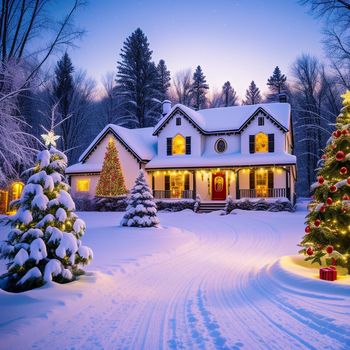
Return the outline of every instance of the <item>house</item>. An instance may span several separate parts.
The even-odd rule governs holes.
[[[103,129],[81,156],[78,163],[68,167],[66,172],[70,177],[73,196],[84,194],[94,196],[108,141],[112,138],[115,142],[119,153],[121,165],[128,190],[132,187],[139,169],[145,169],[155,198],[164,199],[196,198],[199,194],[202,201],[224,201],[230,194],[234,199],[247,198],[287,198],[294,203],[296,171],[296,157],[292,155],[293,142],[290,104],[283,102],[207,109],[196,111],[179,103],[172,107],[169,101],[163,101],[163,116],[154,128],[129,129],[110,124]]]
[[[19,181],[12,181],[7,187],[1,188],[0,189],[0,214],[6,214],[11,213],[10,205],[11,201],[19,199],[21,195],[22,191],[24,187],[24,183],[18,180]]]

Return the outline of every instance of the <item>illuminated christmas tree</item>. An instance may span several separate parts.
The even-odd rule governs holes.
[[[18,210],[13,216],[7,217],[11,228],[6,240],[0,244],[0,258],[7,261],[7,273],[1,276],[1,284],[6,290],[19,292],[34,288],[53,280],[60,283],[64,283],[75,279],[77,275],[81,274],[80,266],[88,263],[92,258],[92,249],[82,245],[81,239],[85,230],[85,223],[74,213],[75,205],[69,193],[69,187],[65,180],[64,174],[67,163],[67,159],[65,155],[54,147],[58,138],[51,129],[46,135],[42,135],[48,149],[39,152],[35,166],[27,172],[31,174],[24,188],[20,199],[11,204]]]
[[[350,274],[350,157],[350,90],[343,95],[343,107],[339,115],[336,120],[336,128],[327,144],[324,154],[320,163],[321,167],[318,171],[317,182],[311,186],[314,194],[313,199],[309,206],[309,213],[307,216],[307,225],[305,229],[305,234],[301,243],[304,248],[300,251],[309,256],[305,259],[311,261],[321,263],[321,258],[326,261],[326,265],[336,264],[347,268]]]
[[[105,155],[102,169],[96,191],[96,196],[101,197],[115,197],[127,194],[127,192],[121,166],[119,159],[118,151],[112,138],[110,138],[107,147]]]

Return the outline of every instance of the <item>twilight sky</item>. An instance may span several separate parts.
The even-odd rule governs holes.
[[[116,71],[116,64],[123,42],[128,35],[139,26],[148,36],[155,61],[164,58],[171,73],[188,68],[194,69],[199,63],[202,68],[212,91],[221,87],[228,79],[242,98],[251,80],[255,81],[262,91],[266,90],[266,81],[276,64],[288,75],[290,66],[297,56],[303,52],[322,56],[321,33],[321,24],[310,16],[305,7],[300,6],[296,0],[146,0],[90,0],[88,6],[81,11],[75,22],[88,31],[76,48],[69,50],[74,66],[87,70],[87,74],[99,82],[107,71]],[[65,6],[62,1],[59,6],[62,11]]]

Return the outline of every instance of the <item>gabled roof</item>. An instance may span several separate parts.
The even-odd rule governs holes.
[[[82,154],[79,159],[79,162],[84,162],[103,139],[108,133],[112,133],[125,148],[136,158],[141,162],[146,162],[153,158],[156,154],[156,145],[157,141],[155,136],[152,135],[153,127],[133,129],[126,128],[112,124],[108,124],[96,137],[88,147]]]
[[[286,103],[267,103],[263,104],[249,105],[215,108],[205,109],[197,111],[183,105],[179,104],[174,105],[170,112],[159,121],[155,127],[153,135],[158,135],[162,129],[170,120],[175,114],[180,113],[203,134],[234,133],[239,133],[243,131],[255,117],[258,113],[262,113],[274,124],[285,132],[289,130],[290,124],[290,104]]]

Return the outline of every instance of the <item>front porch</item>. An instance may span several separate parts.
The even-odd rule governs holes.
[[[151,179],[153,194],[156,199],[174,200],[175,199],[195,199],[197,195],[200,195],[202,201],[225,201],[228,195],[235,199],[251,198],[286,198],[293,203],[294,187],[294,170],[292,166],[263,166],[254,168],[242,167],[238,168],[176,169],[167,170],[161,169],[152,171],[148,171]]]

